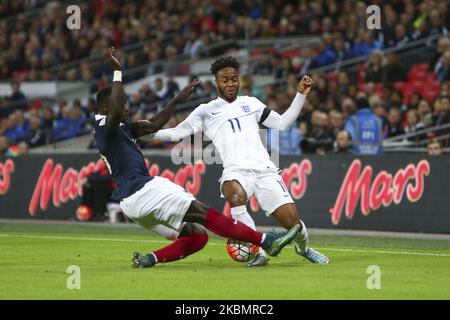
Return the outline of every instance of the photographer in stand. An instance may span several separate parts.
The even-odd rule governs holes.
[[[352,146],[352,140],[351,136],[348,131],[343,130],[339,131],[336,137],[336,140],[334,144],[334,153],[337,154],[349,154],[353,153]]]

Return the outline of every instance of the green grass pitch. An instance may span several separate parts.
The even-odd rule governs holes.
[[[0,299],[234,299],[450,299],[450,241],[412,240],[392,238],[311,235],[311,246],[328,255],[331,261],[331,265],[314,265],[295,255],[293,247],[289,245],[277,258],[271,258],[269,267],[247,268],[231,260],[226,253],[225,240],[212,237],[204,250],[181,261],[160,265],[151,269],[132,269],[130,258],[135,250],[148,252],[170,243],[144,229],[133,226],[122,227],[52,224],[27,225],[10,223],[0,223]],[[81,290],[67,290],[66,283],[70,274],[66,272],[69,265],[78,265],[81,271]],[[367,281],[371,274],[367,274],[367,268],[372,265],[379,266],[381,273],[381,289],[368,290]]]

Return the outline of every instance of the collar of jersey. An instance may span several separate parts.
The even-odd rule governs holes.
[[[237,97],[233,102],[229,102],[219,96],[218,95],[218,99],[228,104],[232,104],[238,100],[239,98],[239,96],[237,96]]]

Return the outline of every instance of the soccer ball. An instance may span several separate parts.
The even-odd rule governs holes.
[[[85,205],[82,205],[78,207],[76,211],[76,216],[79,221],[86,221],[92,218],[93,214],[93,210],[89,206]]]
[[[252,260],[255,256],[259,250],[259,246],[253,244],[235,240],[229,239],[227,242],[227,251],[231,258],[236,261],[239,262],[248,262]]]

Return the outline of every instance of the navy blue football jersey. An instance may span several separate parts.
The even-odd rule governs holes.
[[[95,130],[94,135],[96,144],[101,156],[116,182],[117,186],[112,195],[113,200],[119,201],[133,194],[140,189],[149,181],[153,179],[146,166],[144,157],[139,148],[136,142],[136,138],[135,134],[136,128],[136,123],[132,123],[120,124],[119,128],[114,132],[108,134],[107,124],[107,117],[102,115],[96,115],[95,120]]]

